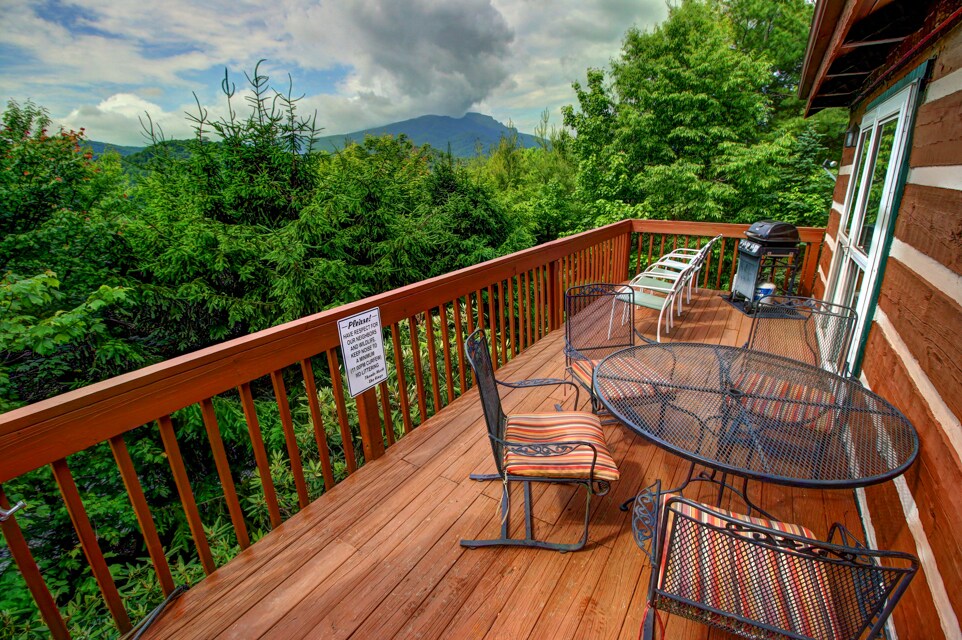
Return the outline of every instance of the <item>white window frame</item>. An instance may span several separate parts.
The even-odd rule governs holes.
[[[917,98],[919,82],[915,81],[864,114],[859,127],[858,142],[836,240],[836,250],[833,257],[826,293],[827,300],[847,306],[850,302],[842,298],[849,280],[844,272],[852,262],[863,272],[863,278],[859,295],[851,304],[859,316],[846,361],[850,367],[857,361],[872,309],[879,272],[885,257],[886,237],[894,211],[893,204],[904,162],[908,161],[906,150],[912,111]],[[865,199],[870,189],[876,161],[877,138],[882,127],[896,118],[898,123],[896,129],[885,175],[882,194],[869,251],[865,252],[856,245],[865,216]],[[860,160],[865,144],[870,151],[863,166],[855,166]],[[859,216],[849,234],[845,232],[852,216]]]

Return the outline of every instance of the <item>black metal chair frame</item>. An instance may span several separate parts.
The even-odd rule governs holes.
[[[831,371],[844,376],[850,374],[844,362],[858,320],[857,313],[849,307],[813,298],[797,296],[771,296],[767,300],[757,304],[753,317],[749,337],[744,347],[754,350],[759,350],[789,357],[794,356],[784,350],[771,350],[763,344],[762,329],[767,320],[783,321],[788,320],[795,320],[806,323],[815,322],[820,318],[841,326],[844,332],[839,343],[832,346],[837,349],[837,353],[831,354]],[[812,335],[817,335],[817,327],[813,332],[803,331],[806,341],[804,346],[812,356],[814,365],[824,368],[822,360],[823,354],[818,345],[810,342],[808,338]],[[832,343],[839,342],[833,338]]]
[[[648,595],[648,609],[642,626],[645,640],[654,638],[657,605],[664,599],[669,610],[673,601],[683,606],[672,612],[720,629],[746,637],[782,638],[811,640],[806,636],[670,593],[663,588],[662,553],[672,555],[679,539],[677,523],[671,530],[671,539],[664,545],[670,518],[681,518],[732,544],[761,548],[769,552],[793,557],[798,560],[831,565],[834,571],[849,575],[857,603],[857,611],[846,611],[858,626],[850,636],[852,640],[877,637],[919,567],[918,559],[907,553],[869,549],[841,524],[836,522],[830,528],[827,542],[796,535],[737,519],[679,495],[673,495],[664,501],[659,480],[636,496],[632,513],[632,526],[636,543],[649,559],[652,567]],[[708,513],[725,523],[724,528],[698,521],[672,508],[675,504],[685,504]],[[733,563],[726,575],[743,588],[753,583],[752,566],[739,567]],[[720,570],[716,574],[719,580],[723,574]],[[828,599],[832,594],[818,594]]]
[[[591,283],[569,287],[565,293],[565,344],[564,348],[566,371],[579,385],[587,391],[591,400],[592,412],[599,413],[602,409],[591,386],[584,383],[572,373],[572,363],[577,360],[597,360],[618,350],[634,346],[636,336],[644,342],[652,342],[638,333],[635,324],[635,304],[623,303],[628,312],[627,337],[611,338],[614,307],[618,295],[624,293],[625,289],[623,285],[604,283]],[[596,301],[600,302],[609,298],[611,303],[598,304],[597,308],[601,316],[608,316],[609,327],[608,336],[604,344],[583,344],[574,333],[575,328],[572,321],[579,313]],[[601,357],[592,358],[593,354]]]
[[[604,496],[610,491],[610,482],[594,479],[597,458],[597,449],[594,444],[582,441],[570,441],[547,444],[534,444],[510,442],[504,438],[507,419],[500,401],[497,385],[513,388],[523,388],[556,385],[572,385],[575,390],[575,406],[578,406],[578,385],[571,381],[551,378],[509,382],[500,381],[495,378],[484,329],[477,329],[466,340],[465,349],[468,360],[476,375],[483,410],[497,470],[496,474],[471,474],[470,479],[480,481],[500,480],[503,484],[501,507],[501,525],[500,538],[461,540],[461,545],[468,548],[491,546],[519,546],[557,550],[562,553],[579,550],[587,544],[591,495]],[[583,536],[576,543],[555,543],[534,538],[531,487],[531,482],[544,482],[582,486],[586,489],[586,497]],[[506,474],[504,467],[504,451],[512,451],[522,455],[536,457],[549,457],[567,454],[578,448],[591,448],[593,455],[589,477],[585,479],[520,476]],[[523,485],[525,530],[525,538],[514,538],[509,535],[510,515],[510,485],[518,481]]]

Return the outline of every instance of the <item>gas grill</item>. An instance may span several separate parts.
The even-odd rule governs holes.
[[[784,273],[785,295],[794,295],[796,275],[800,254],[800,238],[796,227],[788,223],[765,220],[753,223],[745,233],[746,239],[739,242],[737,272],[732,286],[731,303],[742,306],[746,312],[751,312],[754,305],[756,289],[766,273],[769,280],[775,281],[776,270]]]

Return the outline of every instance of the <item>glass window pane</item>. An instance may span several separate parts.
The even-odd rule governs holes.
[[[867,197],[864,216],[857,242],[857,247],[867,255],[871,249],[876,221],[879,216],[879,209],[882,203],[886,172],[890,163],[898,123],[898,119],[893,119],[883,124],[878,135],[878,150]]]
[[[864,276],[864,272],[859,265],[850,260],[848,262],[845,283],[845,289],[840,303],[841,305],[856,308],[861,293]]]
[[[844,232],[847,237],[851,237],[851,232],[853,227],[853,223],[858,217],[855,207],[861,186],[864,167],[869,150],[869,137],[871,130],[869,129],[861,133],[859,145],[860,151],[855,164],[852,175],[855,180],[854,188],[851,192],[850,200],[848,204],[849,212],[845,227]]]

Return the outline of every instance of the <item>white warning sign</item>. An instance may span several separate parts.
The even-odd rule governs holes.
[[[375,308],[337,321],[340,341],[347,377],[349,394],[353,397],[357,396],[387,379],[387,369],[382,337],[379,309]]]

